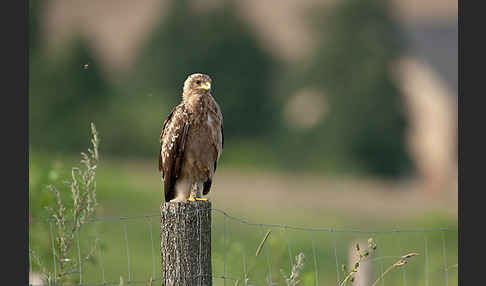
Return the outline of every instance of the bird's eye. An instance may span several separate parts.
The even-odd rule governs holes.
[[[200,85],[201,83],[200,79],[199,81],[198,79],[196,82],[197,85]]]

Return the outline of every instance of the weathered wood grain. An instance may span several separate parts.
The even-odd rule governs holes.
[[[162,285],[169,286],[205,286],[212,285],[211,246],[211,202],[207,201],[198,201],[194,202],[170,202],[161,204],[161,246],[162,268]]]

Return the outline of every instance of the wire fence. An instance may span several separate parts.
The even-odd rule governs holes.
[[[419,257],[415,258],[408,264],[381,279],[377,285],[457,285],[457,230],[445,227],[416,229],[407,229],[401,228],[364,230],[360,229],[316,228],[276,224],[252,223],[245,219],[233,216],[220,209],[212,208],[211,241],[212,265],[212,277],[214,285],[260,285],[264,286],[287,285],[285,278],[289,276],[295,266],[297,254],[303,253],[305,257],[304,269],[300,274],[301,285],[339,285],[343,279],[342,264],[349,265],[348,249],[355,240],[373,238],[377,245],[376,251],[367,260],[372,264],[374,277],[378,277],[384,273],[386,268],[406,254],[412,252],[419,253]],[[72,272],[76,285],[159,285],[167,278],[161,277],[160,230],[160,214],[150,214],[138,216],[114,216],[89,219],[81,232],[76,236],[71,258],[78,260],[77,267]],[[29,244],[29,248],[36,251],[50,270],[56,272],[55,221],[50,219],[32,219],[30,233],[36,245]],[[83,262],[83,258],[94,241],[99,242],[90,260]],[[36,272],[34,260],[29,250],[30,273]],[[198,279],[204,273],[194,277],[182,277],[186,279]]]

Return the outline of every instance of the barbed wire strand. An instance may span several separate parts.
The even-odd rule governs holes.
[[[258,227],[261,226],[272,228],[277,228],[286,229],[307,231],[328,232],[351,233],[373,234],[378,233],[390,234],[397,233],[429,232],[444,231],[448,231],[457,232],[457,229],[443,228],[415,229],[400,229],[386,230],[382,229],[365,231],[366,230],[352,229],[312,228],[306,227],[301,227],[277,224],[268,224],[250,223],[243,219],[234,217],[228,214],[223,210],[212,208],[208,209],[222,214],[229,219],[234,220],[246,225]],[[87,219],[86,222],[90,222],[112,220],[123,220],[138,219],[150,217],[160,217],[162,214],[152,214],[150,215],[128,216],[111,216],[96,218]],[[43,218],[33,218],[32,221],[52,221],[55,219]]]
[[[77,235],[77,244],[78,256],[79,272],[79,276],[80,282],[78,283],[82,284],[82,261],[81,257],[80,242],[80,233],[78,230]]]
[[[428,249],[428,245],[427,236],[428,235],[424,234],[424,243],[425,261],[425,282],[426,286],[429,286],[429,264]]]
[[[154,243],[153,234],[153,223],[152,218],[147,218],[149,226],[150,237],[151,241],[152,261],[153,267],[152,267],[153,272],[152,277],[154,277],[156,276],[155,271],[156,273],[155,253]]]
[[[290,242],[288,238],[287,229],[288,228],[284,228],[285,239],[286,239],[288,251],[289,259],[289,273],[293,272],[292,271],[293,264],[292,253]]]
[[[447,265],[446,248],[446,241],[445,234],[442,230],[441,234],[442,236],[442,248],[443,256],[444,266],[445,282],[446,286],[448,286],[448,270]]]
[[[245,231],[242,232],[243,237],[242,248],[243,271],[244,275],[243,280],[243,285],[245,286],[247,285],[247,281],[246,280],[248,276],[247,275],[246,258],[246,238]]]
[[[200,247],[199,245],[201,256],[202,254],[203,249],[202,246],[202,236],[203,232],[202,225],[203,225],[202,220],[208,221],[211,225],[213,225],[212,218],[210,214],[211,209],[208,209],[206,213],[203,212],[201,217],[201,213],[199,213],[199,222],[200,242]],[[200,286],[204,283],[204,281],[201,276],[200,282],[201,280],[201,282]],[[200,272],[202,275],[202,266],[200,263]],[[205,254],[206,260],[208,254],[206,250]],[[209,234],[210,240],[212,235],[210,232]],[[200,260],[202,264],[202,256],[200,259]],[[213,270],[211,266],[211,268],[211,273]],[[211,231],[211,229],[208,230]]]
[[[311,232],[310,234],[311,236],[313,256],[314,263],[315,281],[315,285],[317,286],[319,285],[318,278],[319,274],[318,273],[318,269],[317,260],[315,244],[314,238],[313,237]]]
[[[126,248],[127,258],[128,277],[128,279],[127,283],[131,283],[132,279],[131,272],[130,255],[129,245],[128,240],[127,227],[126,223],[122,223],[124,234]]]
[[[104,266],[103,258],[102,254],[101,245],[101,241],[98,230],[99,229],[95,228],[96,241],[97,240],[99,244],[98,250],[98,254],[100,261],[100,266],[101,270],[102,278],[103,283],[106,283],[105,277]]]
[[[381,282],[382,282],[382,286],[385,286],[385,280],[383,276],[384,271],[383,258],[381,259],[379,259],[380,265],[380,270],[381,274],[380,277],[382,277]],[[374,239],[375,240],[377,245],[381,245],[379,240],[379,236],[377,234]],[[376,250],[377,255],[380,257],[379,254],[381,254],[381,247],[377,247]],[[373,261],[374,261],[374,259],[370,260]]]
[[[336,240],[335,236],[333,236],[333,244],[335,259],[336,266],[337,278],[337,285],[341,284],[340,283],[340,279],[338,257],[337,251]]]
[[[216,221],[216,219],[213,220],[212,216],[211,218],[210,216],[211,223],[210,227],[211,229],[211,233],[213,234],[217,233],[217,223],[212,223]],[[208,208],[208,215],[211,210],[212,209]],[[211,269],[212,271],[214,270],[212,269]]]

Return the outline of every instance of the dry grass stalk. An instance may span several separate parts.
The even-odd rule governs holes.
[[[258,247],[255,255],[258,256],[262,249],[264,244],[266,241],[268,237],[271,232],[271,230],[268,230],[266,234],[260,244],[259,247]]]
[[[57,269],[52,273],[44,268],[37,256],[33,255],[41,269],[45,278],[45,282],[50,285],[69,281],[70,274],[75,273],[79,265],[93,256],[97,247],[98,240],[95,241],[87,255],[80,257],[76,260],[72,251],[73,243],[82,226],[94,215],[97,204],[96,195],[96,170],[99,159],[98,147],[99,143],[99,138],[95,125],[91,122],[91,129],[92,137],[91,141],[93,149],[88,149],[88,153],[81,153],[82,158],[80,162],[82,166],[81,168],[73,167],[71,171],[71,181],[66,183],[69,187],[72,197],[73,202],[72,213],[67,213],[60,191],[52,184],[47,188],[54,193],[56,204],[55,208],[47,207],[49,213],[54,219],[56,225],[57,231],[54,235],[55,239],[55,257]],[[67,221],[72,222],[71,228],[67,226]]]
[[[372,252],[376,250],[377,246],[373,239],[369,237],[368,242],[368,247],[361,251],[361,249],[358,242],[356,245],[356,250],[359,256],[358,260],[354,265],[353,269],[349,272],[347,270],[346,265],[342,264],[342,269],[344,273],[345,277],[341,283],[340,282],[339,286],[343,286],[347,284],[349,282],[347,281],[353,282],[354,280],[354,276],[358,271],[362,261],[368,258]]]
[[[286,276],[282,269],[281,268],[281,273],[284,278],[285,278],[286,284],[288,286],[294,286],[298,285],[301,281],[297,279],[300,275],[302,270],[303,270],[304,266],[305,255],[303,253],[299,253],[295,258],[296,262],[292,267],[291,273],[288,277]]]
[[[408,260],[412,257],[413,257],[420,254],[417,253],[410,253],[401,257],[398,261],[394,263],[385,270],[382,274],[372,285],[373,286],[377,285],[378,282],[389,272],[393,269],[397,267],[401,267],[408,263]]]

